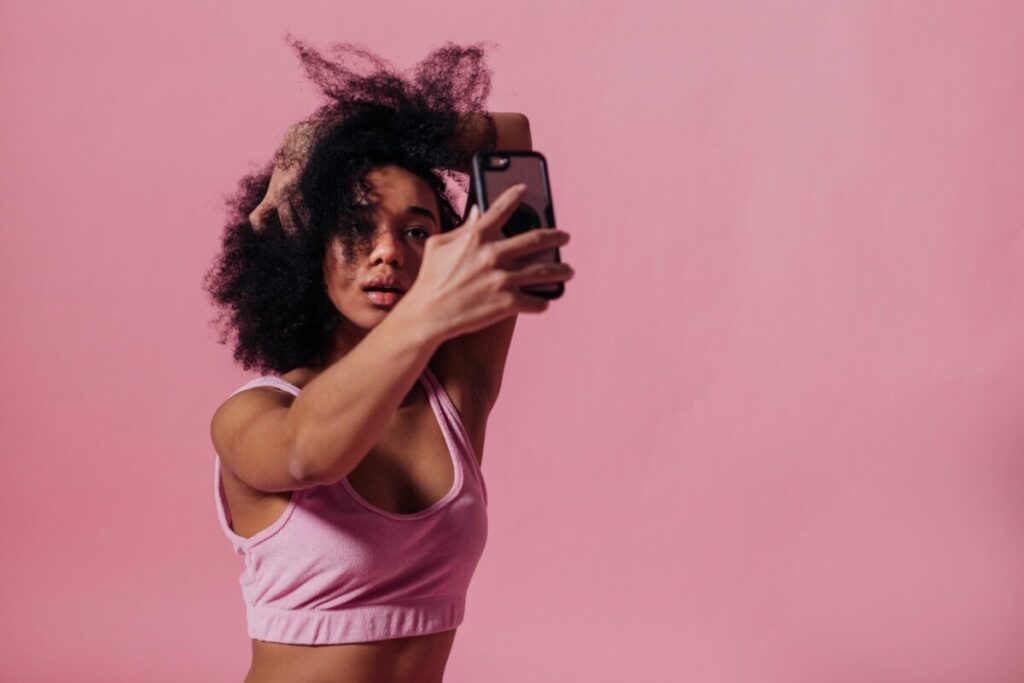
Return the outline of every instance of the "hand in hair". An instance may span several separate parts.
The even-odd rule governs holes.
[[[288,130],[282,143],[275,155],[275,163],[266,195],[249,215],[249,221],[255,231],[260,231],[265,225],[267,217],[276,210],[281,224],[285,231],[292,234],[296,232],[295,221],[296,209],[287,198],[293,194],[294,186],[316,138],[317,132],[317,124],[310,121],[303,121],[294,125]],[[303,206],[296,207],[303,218],[308,220],[308,215]]]

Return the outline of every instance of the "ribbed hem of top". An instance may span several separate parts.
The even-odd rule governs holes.
[[[429,634],[454,629],[462,623],[465,609],[465,596],[457,595],[388,604],[349,607],[335,610],[292,610],[263,606],[247,606],[248,637],[263,641],[293,644],[316,645],[366,642]]]

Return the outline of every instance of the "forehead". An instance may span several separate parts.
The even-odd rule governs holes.
[[[432,188],[426,181],[415,174],[396,166],[383,166],[374,169],[367,174],[366,179],[370,189],[369,195],[360,197],[363,202],[367,202],[376,207],[396,212],[403,212],[409,205],[417,205],[429,209],[437,218],[438,208],[436,196]]]

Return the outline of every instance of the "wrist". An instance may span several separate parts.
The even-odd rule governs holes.
[[[434,309],[427,300],[422,297],[414,286],[401,298],[388,315],[387,320],[395,318],[400,321],[402,327],[408,331],[415,339],[417,344],[429,348],[433,351],[447,340],[448,335],[441,319],[434,313]]]

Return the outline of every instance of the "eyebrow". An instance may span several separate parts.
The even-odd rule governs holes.
[[[417,215],[431,219],[436,225],[440,223],[431,210],[418,205],[409,205],[406,209],[406,215]],[[355,206],[370,208],[369,207],[377,207],[377,202],[356,201]]]
[[[429,218],[437,224],[437,219],[431,211],[423,207],[415,205],[409,205],[406,210],[406,214],[418,215]]]

